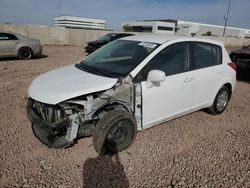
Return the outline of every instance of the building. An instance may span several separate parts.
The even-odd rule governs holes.
[[[55,17],[54,20],[54,25],[58,27],[72,28],[81,29],[90,29],[101,30],[105,30],[106,28],[106,21],[104,20],[99,19],[85,18],[81,17],[67,16],[61,16],[59,17]]]
[[[143,21],[125,22],[122,23],[122,27],[124,31],[142,32],[153,33],[163,34],[167,34],[171,35],[175,34],[175,30],[176,24],[175,22],[158,20],[145,20]]]
[[[224,26],[207,24],[177,20],[166,19],[164,20],[148,20],[129,22],[124,22],[122,23],[122,27],[124,31],[145,32],[164,34],[173,34],[185,36],[222,36],[223,34]],[[226,30],[225,36],[228,37],[234,37],[239,38],[250,37],[250,29],[239,28],[235,27],[227,27]]]
[[[223,35],[224,27],[225,26],[207,24],[192,22],[178,20],[177,34],[179,35],[190,36],[194,35],[199,36],[221,36]],[[249,35],[246,34],[249,32],[250,32],[250,30],[248,29],[233,27],[226,27],[225,37],[238,37],[243,38]]]

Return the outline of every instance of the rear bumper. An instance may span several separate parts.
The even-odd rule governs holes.
[[[67,139],[63,136],[58,135],[58,130],[60,127],[61,126],[66,126],[64,125],[68,124],[68,119],[64,119],[59,121],[60,122],[51,123],[45,120],[44,120],[38,115],[36,113],[33,109],[32,107],[33,105],[33,101],[30,99],[29,98],[27,105],[27,116],[29,120],[30,120],[32,124],[32,128],[33,132],[37,139],[38,139],[44,144],[51,148],[62,148],[69,147],[72,143],[67,141]]]

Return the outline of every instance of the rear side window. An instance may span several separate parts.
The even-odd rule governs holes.
[[[192,43],[193,56],[192,61],[192,67],[193,69],[197,69],[204,68],[217,65],[222,64],[222,51],[220,46],[215,45],[207,43],[200,43],[194,42],[196,43]]]

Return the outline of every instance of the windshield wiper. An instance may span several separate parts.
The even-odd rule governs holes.
[[[77,68],[79,68],[88,72],[102,76],[110,77],[114,77],[115,76],[105,71],[100,69],[100,68],[98,69],[94,67],[89,66],[81,64],[77,64]]]

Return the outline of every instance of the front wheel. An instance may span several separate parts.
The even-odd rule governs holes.
[[[100,119],[95,128],[93,135],[93,144],[96,151],[98,153],[101,155],[104,155],[108,153],[114,154],[126,149],[128,147],[132,144],[136,136],[136,132],[137,128],[136,126],[136,122],[133,116],[129,113],[125,111],[121,110],[116,110],[108,112],[102,119]]]
[[[220,114],[226,109],[228,102],[230,98],[230,93],[228,88],[224,86],[222,86],[220,90],[218,92],[215,98],[214,102],[212,106],[208,108],[208,112],[215,115]]]

